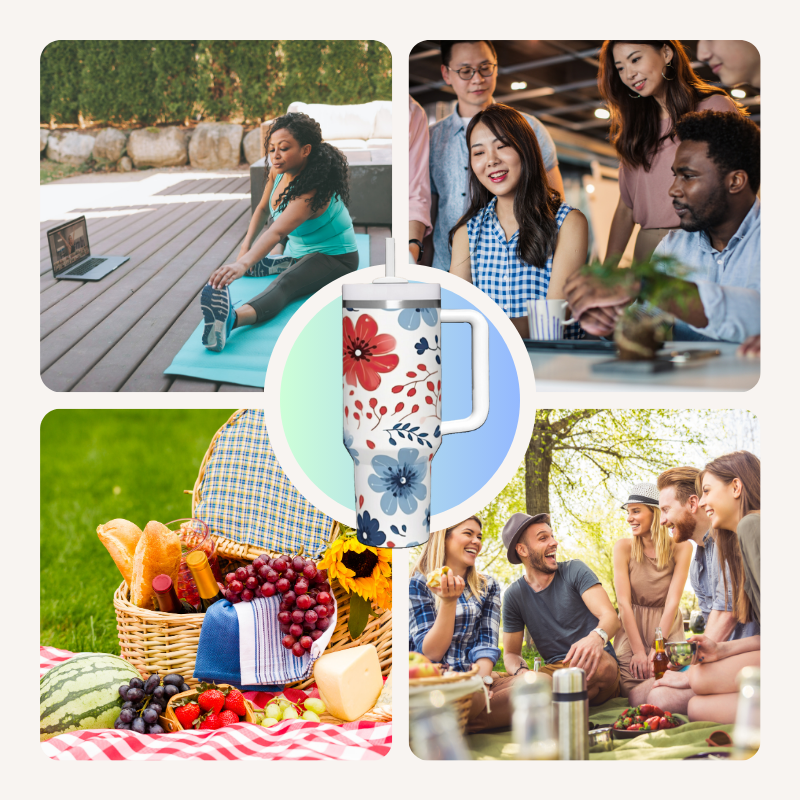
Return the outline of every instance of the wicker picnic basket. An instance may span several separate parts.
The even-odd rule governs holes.
[[[193,676],[203,614],[169,614],[137,607],[130,602],[128,584],[124,580],[113,595],[122,658],[132,663],[143,675],[157,673],[161,674],[178,673],[184,676],[188,685],[194,687],[198,683]],[[389,675],[392,663],[392,611],[383,611],[378,617],[371,617],[361,636],[355,640],[351,639],[348,629],[349,611],[349,596],[336,581],[332,587],[335,595],[338,609],[336,626],[326,653],[372,643],[377,649],[383,675]],[[239,542],[212,533],[218,557],[222,562],[229,561],[232,566],[250,562],[263,553],[274,557],[281,554],[267,548]],[[192,491],[192,515],[200,502],[206,469],[223,432],[228,426],[237,424],[247,410],[239,410],[221,427],[212,440],[201,464],[198,476]],[[327,541],[333,541],[339,533],[339,524],[331,519]],[[302,689],[313,683],[313,676],[294,685]]]
[[[478,674],[479,670],[476,664],[469,671],[450,676],[409,679],[409,687],[422,687],[432,691],[447,686],[452,686],[469,679]],[[475,691],[446,703],[452,708],[462,734],[466,729],[472,703],[472,698]]]

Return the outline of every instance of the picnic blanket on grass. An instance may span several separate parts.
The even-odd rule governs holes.
[[[198,325],[164,372],[168,375],[177,375],[227,383],[263,388],[268,364],[275,345],[286,324],[307,298],[304,297],[290,304],[272,319],[262,324],[234,330],[221,353],[213,352],[204,347],[202,343],[203,324],[199,303],[197,307]],[[231,298],[234,307],[239,307],[264,291],[278,275],[259,278],[244,278],[234,281],[230,286]],[[360,269],[369,266],[369,234],[356,234]]]
[[[732,735],[733,725],[722,725],[711,722],[694,722],[672,729],[642,735],[632,739],[619,740],[593,747],[590,751],[590,760],[675,760],[705,752],[721,752],[731,750],[724,747],[709,747],[706,740],[713,731],[722,730]],[[464,738],[474,760],[510,760],[516,757],[516,747],[510,732],[472,734]],[[590,722],[595,725],[610,725],[617,719],[622,710],[629,705],[626,698],[615,698],[600,706],[590,708]],[[676,715],[686,722],[687,717]]]
[[[380,759],[389,752],[392,742],[392,723],[358,722],[335,725],[293,720],[279,723],[269,729],[247,723],[242,723],[217,730],[148,735],[116,730],[92,730],[64,734],[40,743],[45,755],[56,760],[80,761],[95,760],[176,760],[198,759],[207,761],[250,760],[313,760],[360,761]],[[40,677],[51,668],[74,656],[71,652],[50,647],[40,647]],[[246,696],[257,701],[257,695],[247,692]]]

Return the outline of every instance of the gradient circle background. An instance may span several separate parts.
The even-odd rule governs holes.
[[[301,468],[318,489],[345,507],[354,508],[354,465],[342,441],[342,408],[341,301],[339,297],[327,305],[307,322],[292,346],[286,361],[281,381],[280,414],[287,443]],[[493,324],[488,320],[490,332],[490,410],[486,423],[476,431],[446,435],[432,463],[432,515],[445,512],[466,501],[482,488],[498,470],[512,445],[520,414],[520,385],[513,359],[505,342]],[[442,419],[460,419],[471,414],[471,337],[469,324],[442,323]],[[478,308],[449,290],[442,288],[442,308]]]

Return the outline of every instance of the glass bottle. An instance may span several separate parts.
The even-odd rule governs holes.
[[[513,713],[512,718],[512,727],[513,737],[518,749],[515,757],[521,760],[558,760],[558,747],[554,732],[553,717],[552,694],[550,681],[536,671],[524,671],[515,682],[512,692]]]
[[[740,760],[745,760],[753,756],[758,751],[760,744],[760,669],[756,667],[745,667],[740,672],[738,677],[739,687],[739,695],[733,735],[733,757]]]
[[[664,640],[661,627],[656,627],[654,644],[655,654],[653,660],[654,674],[656,679],[660,679],[664,675],[668,668],[669,664],[669,659],[665,651]]]
[[[186,562],[190,569],[198,590],[200,599],[199,610],[202,614],[212,605],[223,598],[205,552],[201,549],[193,551],[186,556]]]
[[[439,702],[432,696],[431,702],[411,708],[410,727],[411,749],[418,758],[426,760],[470,760],[470,755],[462,735],[455,715],[450,706]]]
[[[177,614],[186,613],[196,613],[196,609],[185,600],[179,599],[172,580],[168,575],[163,574],[155,577],[152,583],[152,587],[160,611],[164,613],[173,613]]]

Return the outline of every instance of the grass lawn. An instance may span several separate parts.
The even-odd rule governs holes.
[[[40,161],[40,185],[81,173],[85,171],[85,166],[89,163],[84,161],[84,165],[77,167],[53,161],[43,157]]]
[[[234,410],[55,410],[41,421],[40,523],[40,644],[78,651],[119,653],[113,595],[122,578],[115,564],[95,533],[98,525],[115,518],[126,518],[143,529],[149,520],[167,521],[191,515],[191,499],[183,490],[193,488],[202,458],[216,430],[227,420]]]
[[[523,642],[522,655],[531,670],[534,664],[534,659],[536,656],[540,656],[540,653]],[[503,656],[504,654],[502,644],[500,644],[501,655],[495,665],[494,670],[498,672],[506,672]]]

